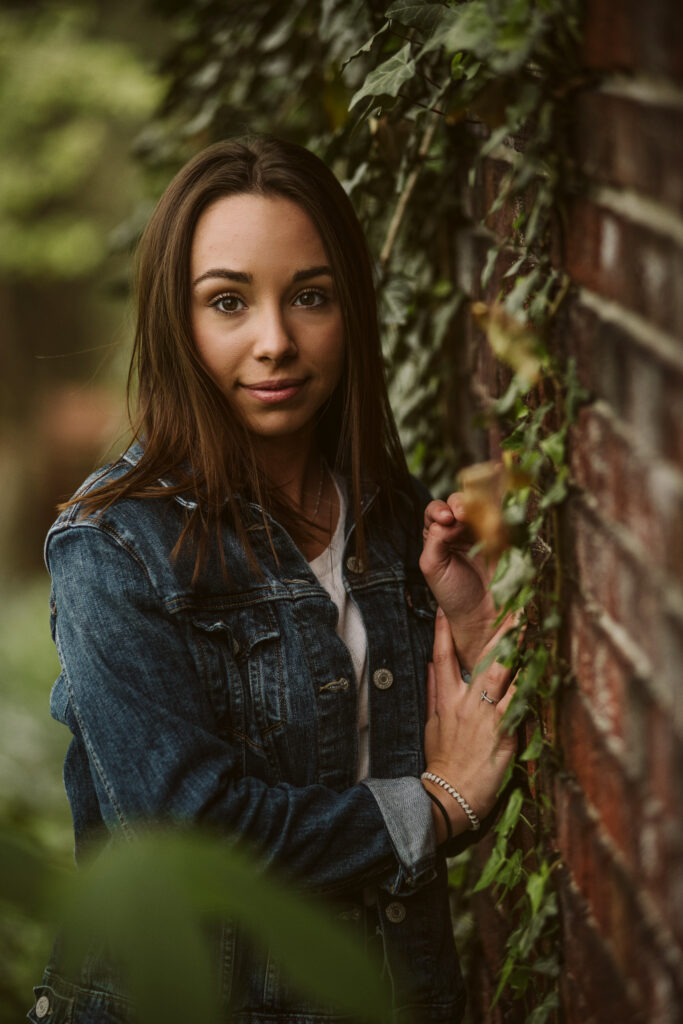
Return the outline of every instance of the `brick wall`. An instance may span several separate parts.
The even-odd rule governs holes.
[[[560,544],[564,566],[565,656],[571,672],[560,698],[556,735],[562,769],[552,781],[557,811],[556,849],[563,861],[558,873],[562,945],[561,1018],[568,1024],[674,1023],[683,1020],[683,441],[683,6],[679,0],[586,0],[583,40],[586,82],[574,97],[571,148],[580,183],[568,206],[564,232],[557,239],[557,259],[574,283],[555,328],[553,342],[559,353],[576,357],[580,379],[591,394],[569,438],[573,491],[564,511]],[[506,232],[510,218],[503,212],[484,227],[473,226],[492,199],[502,161],[490,159],[464,202],[473,220],[460,231],[457,244],[460,282],[474,298],[494,298],[503,266],[484,295],[477,282],[492,232]],[[486,961],[499,961],[505,934],[505,912],[480,895],[474,907],[484,954],[476,968],[473,1021],[511,1022],[520,1019],[513,1000],[489,1013],[492,973]],[[501,388],[500,372],[479,333],[467,322],[461,337],[461,359],[473,375],[473,385],[459,403],[472,409]],[[458,420],[463,451],[480,454],[461,414]]]

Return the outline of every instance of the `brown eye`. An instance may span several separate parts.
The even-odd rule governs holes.
[[[213,308],[217,309],[220,313],[229,314],[235,313],[245,306],[244,301],[238,296],[234,294],[228,293],[216,297],[210,304]]]
[[[307,289],[299,294],[294,301],[294,305],[299,305],[304,307],[313,308],[323,305],[327,299],[326,293],[317,289]]]

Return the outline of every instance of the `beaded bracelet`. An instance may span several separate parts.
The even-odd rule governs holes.
[[[479,830],[481,823],[479,818],[461,794],[445,780],[439,776],[429,771],[424,771],[421,776],[421,779],[426,779],[440,786],[454,798],[462,808],[466,814],[469,820],[471,830]]]
[[[444,806],[438,798],[429,790],[425,788],[425,792],[430,799],[439,809],[444,819],[447,831],[447,837],[446,842],[453,838],[452,827],[450,819]]]

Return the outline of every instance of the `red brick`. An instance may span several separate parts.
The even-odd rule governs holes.
[[[558,818],[564,819],[564,827],[558,830],[558,844],[568,874],[584,901],[584,914],[590,913],[597,931],[592,944],[603,947],[599,965],[588,960],[584,965],[586,985],[596,984],[600,976],[612,977],[622,991],[630,985],[632,1003],[637,1004],[632,970],[636,952],[629,949],[622,943],[617,953],[612,944],[612,926],[615,919],[616,906],[624,902],[616,886],[611,863],[603,843],[599,841],[597,825],[587,811],[581,790],[570,781],[558,780],[557,793]],[[578,938],[571,930],[571,940],[565,944],[567,956],[582,960],[585,949],[578,950]],[[562,883],[559,895],[567,897]],[[609,1019],[598,1016],[598,1020]]]
[[[664,376],[662,396],[662,454],[683,469],[683,374],[668,368]]]
[[[657,632],[658,656],[655,665],[655,675],[660,702],[665,706],[671,716],[672,726],[679,737],[683,735],[683,703],[681,699],[681,665],[683,665],[683,622],[680,615],[673,611],[669,612],[662,611],[659,618],[659,628]]]
[[[683,915],[680,903],[681,895],[679,884],[680,867],[683,863],[683,838],[680,827],[680,810],[683,803],[683,742],[674,734],[670,715],[655,702],[651,700],[647,713],[649,765],[647,799],[644,817],[640,831],[640,860],[644,877],[659,911],[666,920],[683,948]]]
[[[651,465],[646,479],[647,499],[652,508],[651,538],[654,530],[658,530],[662,554],[662,567],[666,569],[671,579],[678,581],[683,580],[683,476],[673,472],[665,464],[656,462]]]
[[[625,766],[607,747],[606,735],[599,730],[585,702],[576,693],[569,691],[564,695],[559,730],[566,768],[575,776],[587,798],[596,810],[606,830],[629,863],[635,867],[638,858],[636,838],[632,826],[633,815],[641,800],[634,780],[627,778]]]
[[[626,693],[631,677],[631,672],[610,643],[585,610],[579,595],[574,595],[568,610],[568,622],[571,639],[571,666],[580,689],[590,706],[594,717],[608,734],[623,743],[625,737],[624,712],[626,705]]]
[[[559,333],[566,355],[575,358],[579,381],[593,396],[603,398],[619,413],[624,407],[624,382],[621,333],[610,324],[600,320],[599,316],[576,299],[566,302],[566,309]]]
[[[673,107],[659,106],[604,92],[584,92],[577,97],[576,117],[574,125],[573,147],[580,170],[593,181],[636,190],[679,209],[683,207],[683,179],[679,171],[683,163],[683,110]]]
[[[619,575],[622,553],[616,547],[612,538],[605,530],[593,514],[588,511],[578,500],[572,503],[571,521],[574,533],[574,552],[578,583],[582,593],[592,600],[613,618],[617,618],[620,604],[620,589],[622,585]]]
[[[681,991],[675,968],[667,963],[665,934],[656,935],[643,913],[637,897],[641,883],[639,874],[629,875],[610,850],[609,843],[603,838],[600,827],[586,811],[580,789],[570,782],[559,781],[557,789],[558,814],[566,819],[565,827],[558,831],[559,846],[569,873],[585,902],[585,909],[590,912],[606,945],[599,971],[596,964],[586,964],[586,979],[588,986],[606,972],[620,978],[623,991],[627,992],[631,1013],[638,1006],[648,1013],[647,1021],[671,1020],[670,1013],[679,1003]],[[585,950],[578,951],[578,937],[572,930],[570,942],[565,943],[567,956],[580,958]],[[597,1020],[611,1021],[614,1017],[598,1015]],[[566,898],[566,893],[560,885],[561,898]]]
[[[456,282],[470,298],[475,299],[481,298],[480,276],[491,241],[488,235],[471,227],[458,229],[454,235],[456,270]]]
[[[592,405],[585,405],[579,410],[576,423],[572,427],[570,433],[570,464],[576,483],[597,499],[600,512],[607,520],[615,520],[624,497],[622,491],[624,446],[620,437],[616,436],[609,422]]]
[[[569,209],[565,261],[567,270],[576,282],[605,297],[621,304],[673,334],[683,331],[683,320],[677,299],[677,293],[683,257],[672,239],[610,210],[585,197],[576,197]]]
[[[565,940],[563,945],[564,959],[560,983],[560,992],[564,1024],[605,1024],[617,1020],[624,1024],[645,1024],[646,1015],[629,1000],[627,993],[628,983],[619,973],[591,917],[589,908],[569,879],[565,879],[560,887],[560,902]]]
[[[588,0],[585,7],[583,30],[583,56],[587,67],[603,70],[609,69],[640,70],[654,74],[683,78],[683,12],[678,0],[651,0],[646,4],[636,0]]]
[[[479,218],[500,238],[506,238],[516,244],[523,240],[523,233],[514,228],[514,222],[523,210],[532,208],[534,198],[533,189],[528,189],[526,195],[517,195],[501,204],[497,210],[490,212],[498,199],[504,180],[511,170],[511,165],[505,161],[488,158],[483,161],[481,195],[483,199],[483,207]]]
[[[658,567],[675,579],[683,576],[683,477],[673,472],[667,464],[644,451],[636,453],[624,433],[616,429],[617,424],[588,404],[579,411],[577,421],[570,431],[570,466],[575,483],[586,491],[597,503],[598,512],[604,520],[619,523],[638,541],[647,557],[647,566]],[[607,600],[603,604],[619,619],[619,603]],[[651,400],[643,398],[640,416],[645,416]],[[597,564],[603,565],[608,556],[603,552]],[[587,578],[594,575],[588,568]]]
[[[634,430],[640,444],[657,454],[662,446],[663,407],[662,398],[664,369],[658,360],[649,352],[638,346],[626,344],[622,350],[625,366],[625,375],[626,379],[624,417],[630,428]]]
[[[606,401],[617,417],[630,427],[644,446],[683,466],[683,374],[648,349],[643,338],[635,339],[624,326],[601,318],[595,311],[582,304],[578,299],[568,301],[559,331],[565,354],[575,358],[580,382],[596,398]]]

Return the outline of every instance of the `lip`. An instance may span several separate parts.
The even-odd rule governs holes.
[[[239,385],[260,402],[271,404],[286,401],[296,396],[308,381],[304,379],[296,379],[269,380],[248,384]]]

